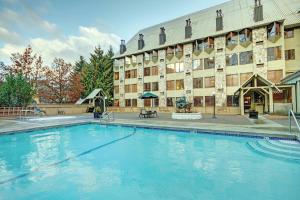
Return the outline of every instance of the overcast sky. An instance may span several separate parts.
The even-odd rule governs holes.
[[[50,64],[55,57],[60,57],[72,63],[81,55],[87,58],[96,45],[101,45],[105,50],[111,45],[117,50],[121,39],[129,40],[133,35],[141,29],[193,12],[227,1],[225,0],[121,0],[0,0],[0,60],[8,64],[11,53],[20,52],[29,44],[32,46],[35,53],[41,54],[46,64]]]

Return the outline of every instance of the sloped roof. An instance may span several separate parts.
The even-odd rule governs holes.
[[[137,54],[142,52],[182,43],[212,36],[221,35],[231,31],[241,30],[247,27],[255,27],[267,24],[272,22],[285,20],[285,26],[289,26],[300,25],[300,4],[300,0],[262,0],[264,16],[264,20],[259,22],[254,22],[253,18],[254,12],[254,0],[232,0],[216,6],[215,6],[187,15],[141,30],[126,44],[127,50],[124,54],[120,55],[118,52],[115,57],[115,58],[133,54]],[[224,27],[222,31],[216,31],[216,10],[218,10],[221,9],[223,14],[223,21]],[[191,19],[192,33],[192,39],[185,39],[185,24],[187,19]],[[159,35],[161,26],[165,28],[167,40],[165,45],[159,45]],[[138,50],[138,39],[140,33],[144,35],[145,46],[142,50]]]
[[[88,100],[93,99],[98,96],[99,92],[100,94],[100,96],[106,96],[102,89],[94,89],[87,97],[83,99],[79,99],[75,104],[79,105],[84,103]]]
[[[284,84],[288,84],[295,83],[295,82],[300,80],[300,70],[298,71],[297,71],[287,76],[283,79],[282,80],[281,82]]]

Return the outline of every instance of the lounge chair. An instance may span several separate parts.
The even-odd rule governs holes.
[[[144,109],[141,109],[139,114],[139,118],[149,118],[150,114],[149,112]]]

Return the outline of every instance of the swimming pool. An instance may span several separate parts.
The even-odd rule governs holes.
[[[188,132],[138,128],[118,126],[105,126],[97,124],[83,125],[50,129],[17,134],[0,136],[0,199],[133,199],[156,199],[207,199],[217,199],[246,200],[250,199],[263,200],[300,199],[300,163],[298,157],[300,150],[299,143],[291,141],[267,141],[263,139],[205,134],[197,134]]]

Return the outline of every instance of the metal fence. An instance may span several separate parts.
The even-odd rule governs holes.
[[[0,117],[6,118],[7,117],[14,117],[29,116],[34,114],[34,107],[0,107]]]

